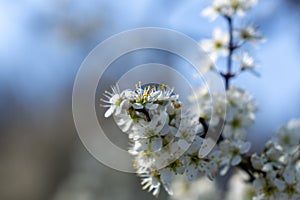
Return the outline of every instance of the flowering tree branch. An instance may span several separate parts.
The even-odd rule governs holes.
[[[256,106],[253,99],[249,93],[243,89],[231,84],[230,80],[246,70],[256,75],[254,59],[245,51],[241,50],[243,45],[248,42],[254,44],[264,38],[251,26],[243,28],[236,28],[233,23],[234,18],[243,15],[255,4],[257,0],[214,0],[211,6],[205,9],[202,14],[214,20],[219,15],[226,19],[228,26],[228,33],[224,32],[219,28],[214,30],[212,39],[203,40],[200,45],[210,56],[215,64],[220,57],[225,57],[226,61],[225,70],[219,69],[213,64],[208,66],[208,70],[216,72],[224,78],[226,94],[216,93],[209,94],[206,88],[201,88],[198,92],[196,100],[191,97],[191,101],[200,102],[196,109],[200,108],[199,118],[183,107],[179,95],[174,94],[172,89],[166,85],[149,84],[143,85],[139,82],[134,90],[130,89],[122,91],[116,86],[112,87],[112,92],[107,92],[103,95],[108,99],[103,101],[108,109],[104,117],[115,116],[116,122],[123,132],[128,132],[131,145],[129,151],[134,157],[134,166],[138,175],[142,178],[143,189],[147,189],[157,197],[162,185],[170,195],[176,194],[172,186],[176,176],[184,175],[189,182],[195,182],[200,177],[205,176],[212,180],[219,175],[225,175],[232,168],[238,168],[248,175],[248,184],[252,191],[250,199],[258,200],[273,199],[296,200],[300,199],[300,120],[295,120],[282,127],[270,141],[266,143],[264,151],[260,155],[256,154],[248,155],[252,143],[246,140],[247,128],[253,124],[255,119]],[[226,118],[223,130],[215,148],[204,158],[199,154],[209,128],[214,128],[226,113]],[[239,57],[237,49],[243,52]],[[210,116],[216,116],[213,122]],[[211,106],[211,98],[215,100]],[[240,66],[236,70],[235,66]]]

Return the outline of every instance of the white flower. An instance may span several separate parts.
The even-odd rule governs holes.
[[[127,133],[131,128],[133,124],[133,119],[128,115],[126,110],[122,110],[122,111],[114,116],[115,121],[120,128],[124,133]],[[125,100],[122,102],[126,102],[126,100]]]
[[[254,169],[259,170],[261,170],[263,167],[266,161],[265,159],[261,157],[256,154],[253,154],[251,157],[251,163],[254,168]]]
[[[254,58],[249,55],[248,52],[243,52],[241,56],[240,57],[236,56],[233,57],[238,61],[240,66],[240,70],[241,72],[244,71],[249,71],[255,75],[256,76],[260,76],[260,74],[256,71],[255,70],[255,65]]]
[[[190,182],[195,180],[196,179],[197,179],[199,172],[198,166],[197,163],[190,163],[186,168],[186,169],[185,173],[188,181],[190,181]]]
[[[229,5],[232,9],[234,14],[236,14],[242,16],[244,15],[246,11],[247,11],[252,8],[251,7],[257,3],[257,0],[227,0]]]
[[[165,136],[169,134],[172,134],[170,135],[175,136],[178,130],[178,129],[173,126],[169,125],[168,123],[164,123],[164,125],[160,132],[161,137],[162,136]],[[166,120],[169,121],[169,120],[170,119]]]
[[[291,174],[287,175],[287,174],[283,175],[283,177],[289,176],[288,177],[289,181],[282,179],[282,175],[281,172],[275,171],[271,171],[256,179],[253,184],[254,187],[256,192],[256,198],[253,199],[274,199],[274,200],[278,199],[289,200],[293,199],[294,200],[299,199],[300,195],[298,188],[298,181],[299,180],[293,179]],[[288,169],[293,171],[295,169]]]
[[[291,184],[295,182],[296,180],[296,172],[297,174],[296,170],[291,167],[287,167],[284,171],[283,173],[283,177],[285,181],[289,184]]]
[[[211,6],[208,7],[203,10],[201,14],[205,17],[208,17],[211,21],[216,19],[219,14],[221,14],[226,15],[224,16],[230,15],[230,10],[228,10],[228,3],[226,1],[222,0],[214,0]]]
[[[252,26],[247,26],[247,27],[240,29],[237,30],[237,37],[242,41],[247,41],[253,44],[254,45],[256,45],[256,42],[260,41],[264,41],[265,39],[259,32],[258,34],[257,28],[256,28]]]
[[[205,172],[206,176],[211,180],[215,180],[214,179],[219,173],[221,166],[222,163],[221,162],[222,156],[220,151],[216,150],[212,152],[208,155],[208,162],[204,162],[202,169],[201,166],[199,167],[201,172]]]
[[[150,139],[151,148],[152,152],[155,152],[161,150],[162,146],[163,146],[163,142],[161,137],[155,137]]]
[[[177,138],[179,139],[178,144],[182,150],[188,150],[195,138],[197,133],[197,124],[192,121],[192,119],[188,118],[183,118],[182,120],[181,118],[179,129],[176,135]]]
[[[173,191],[171,187],[171,182],[172,182],[175,175],[175,172],[171,169],[168,167],[165,168],[161,170],[160,171],[160,179],[163,184],[163,185],[165,189],[168,193],[169,195],[173,195]]]
[[[240,63],[240,68],[242,71],[245,70],[253,70],[255,66],[254,65],[254,61],[253,57],[252,57],[247,53],[249,52],[243,52],[241,59],[239,59]]]
[[[139,176],[143,174],[145,170],[149,170],[152,169],[156,161],[153,153],[152,153],[148,151],[138,152],[134,152],[134,150],[129,150],[129,154],[130,153],[135,156],[134,161],[134,168],[136,169],[137,173]]]
[[[132,96],[132,100],[134,100],[133,107],[135,109],[143,109],[144,107],[148,109],[156,109],[158,105],[156,104],[152,105],[155,101],[155,96],[158,92],[156,90],[156,85],[142,85],[142,83],[140,81],[137,85],[136,83],[136,88],[133,95]]]
[[[225,140],[219,143],[221,153],[222,151],[221,161],[225,168],[223,169],[221,173],[222,175],[226,174],[230,166],[237,166],[242,160],[242,159],[241,155],[247,153],[250,149],[251,145],[249,142],[239,141],[233,141]]]
[[[225,113],[225,124],[222,135],[226,138],[235,139],[245,139],[246,133],[246,129],[254,123],[256,107],[252,98],[247,92],[241,89],[234,86],[231,86],[225,94],[215,93],[211,95],[214,101],[212,106],[211,101],[207,88],[203,87],[196,93],[196,97],[190,98],[190,100],[195,102],[198,98],[201,113],[198,115],[205,117],[210,126],[215,126],[221,118],[223,120]],[[215,122],[210,120],[211,115],[215,116]],[[212,107],[214,108],[212,114]]]
[[[235,14],[242,16],[246,13],[245,12],[249,10],[255,3],[256,5],[257,0],[214,0],[211,6],[208,7],[203,10],[202,15],[211,19],[212,20],[216,19],[216,18],[219,14],[224,16],[230,18]]]
[[[271,140],[266,143],[265,148],[263,153],[260,157],[256,156],[252,156],[251,160],[254,168],[264,172],[258,174],[259,177],[255,180],[254,185],[256,192],[256,197],[253,199],[273,199],[296,200],[300,198],[300,175],[299,164],[300,160],[299,143],[300,124],[300,120],[291,120],[288,124],[280,128],[276,134]],[[261,169],[261,164],[263,166]]]
[[[246,134],[246,128],[250,127],[254,122],[255,116],[254,112],[256,111],[256,107],[251,96],[245,91],[239,88],[232,86],[231,86],[227,92],[226,95],[226,117],[225,119],[226,121],[223,133],[223,136],[227,138],[245,139]]]
[[[149,140],[147,137],[146,139],[142,139],[135,141],[134,142],[134,143],[129,151],[129,153],[133,154],[131,155],[136,155],[140,152],[147,150],[149,147]]]
[[[148,122],[143,120],[141,120],[133,126],[131,131],[129,135],[129,137],[135,140],[139,139],[140,138],[149,138],[154,136],[158,136],[160,132],[163,128],[165,124],[167,121],[166,120],[168,119],[166,115],[163,112],[159,114],[161,115],[154,115],[151,120],[152,121]]]
[[[173,94],[174,88],[169,88],[169,87],[165,85],[151,84],[142,85],[140,81],[137,85],[136,83],[136,89],[131,99],[132,100],[134,101],[133,106],[134,109],[142,109],[144,108],[152,110],[157,109],[159,105],[162,105],[165,101],[172,100],[176,100],[178,99],[178,95]]]
[[[122,92],[121,93],[118,85],[114,85],[116,86],[111,86],[112,92],[105,91],[105,92],[104,96],[108,98],[108,100],[100,99],[103,102],[108,104],[104,105],[100,105],[103,107],[108,107],[108,110],[106,111],[104,116],[106,117],[106,118],[110,116],[116,111],[116,114],[119,114],[121,111],[123,107],[126,102],[122,101],[124,100],[125,93],[126,95],[129,91],[127,90]]]
[[[228,53],[228,48],[229,36],[228,34],[221,31],[221,29],[217,28],[213,31],[212,39],[211,40],[207,39],[201,41],[200,46],[205,52],[209,53],[212,59],[215,60],[219,55],[226,56]]]
[[[280,178],[276,178],[276,174],[273,172],[269,172],[271,173],[267,173],[266,177],[261,177],[257,179],[253,182],[253,186],[255,190],[256,194],[256,196],[254,199],[267,199],[278,200],[276,199],[289,200],[288,195],[283,192],[286,187],[286,185],[284,181],[279,179]]]
[[[160,85],[159,88],[159,90],[153,95],[156,101],[161,102],[161,101],[165,101],[170,99],[175,100],[177,100],[179,96],[174,94],[173,91],[174,93],[174,88],[169,88],[168,86],[164,85]]]
[[[143,188],[141,188],[145,190],[148,189],[148,191],[153,193],[153,195],[157,197],[160,191],[160,188],[161,184],[158,177],[156,176],[154,176],[146,174],[144,175],[140,175],[143,177],[142,180],[141,184],[143,185]]]
[[[279,131],[278,131],[273,139],[273,140],[277,146],[277,148],[282,148],[286,151],[291,152],[296,148],[298,148],[300,144],[300,120],[299,120],[293,119],[295,120],[291,120],[286,126],[281,127]]]
[[[166,183],[170,183],[172,180],[175,174],[173,170],[167,167],[167,168],[162,169],[160,172],[160,177],[162,181],[162,182]]]
[[[193,139],[194,139],[191,145],[190,145],[188,150],[187,151],[188,154],[197,154],[199,150],[203,143],[204,139],[199,136],[200,135],[195,135]]]
[[[164,85],[151,84],[142,86],[139,82],[136,87],[135,91],[126,92],[122,92],[117,88],[113,88],[113,92],[110,105],[110,112],[115,113],[114,118],[117,124],[123,131],[128,133],[131,145],[129,151],[134,157],[134,166],[138,175],[143,178],[142,183],[145,189],[151,190],[154,195],[158,195],[161,184],[170,195],[172,192],[170,185],[174,175],[186,173],[186,176],[190,178],[194,176],[196,179],[199,169],[205,171],[206,163],[198,158],[197,154],[202,144],[202,139],[199,137],[202,132],[202,128],[198,121],[197,117],[190,112],[184,110],[180,101],[178,100],[179,96],[174,94],[172,89]],[[191,157],[190,153],[194,154],[194,159],[192,163],[187,164],[186,159]],[[193,162],[196,170],[192,170]],[[208,175],[211,177],[214,175]]]

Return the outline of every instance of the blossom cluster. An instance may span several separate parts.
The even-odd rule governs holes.
[[[182,176],[192,185],[186,187],[192,189],[196,185],[207,185],[203,180],[204,175],[212,181],[217,175],[225,175],[231,167],[236,167],[242,170],[241,175],[236,176],[239,185],[244,184],[243,188],[249,192],[242,199],[267,200],[282,199],[286,200],[290,199],[295,200],[300,199],[300,120],[294,120],[282,127],[266,145],[264,151],[260,154],[249,155],[251,144],[247,140],[247,129],[254,123],[256,108],[255,102],[250,94],[245,90],[230,83],[230,80],[246,70],[258,75],[255,61],[243,47],[247,43],[256,44],[264,39],[255,26],[249,26],[236,28],[233,19],[238,16],[242,16],[256,4],[256,0],[213,0],[212,4],[201,13],[213,20],[218,16],[222,16],[228,24],[228,31],[224,33],[219,27],[213,31],[212,39],[201,40],[200,45],[211,57],[212,61],[203,72],[211,70],[221,75],[224,79],[226,89],[225,93],[211,93],[204,87],[200,88],[194,96],[190,98],[191,105],[196,103],[197,108],[189,108],[180,101],[179,95],[174,93],[174,89],[166,85],[154,84],[148,84],[142,85],[140,81],[134,89],[120,90],[118,85],[112,86],[112,92],[106,91],[104,95],[107,99],[103,101],[108,109],[105,113],[105,117],[113,116],[116,123],[124,133],[128,134],[130,141],[129,153],[134,156],[134,166],[138,175],[142,178],[142,187],[157,196],[162,185],[170,195],[174,193],[174,198],[187,199],[196,199],[206,192],[187,192],[183,190],[179,193],[173,190],[178,190],[175,185],[185,185]],[[201,156],[201,149],[205,142],[208,130],[216,130],[220,124],[224,124],[220,137],[215,141],[216,145],[206,157]],[[225,70],[216,67],[216,62],[223,57],[227,60]],[[227,199],[233,199],[234,192],[232,192]],[[248,183],[241,181],[246,175]],[[188,109],[199,110],[196,114]]]
[[[135,90],[127,90],[121,91],[117,85],[112,88],[112,92],[105,92],[105,96],[109,99],[101,101],[108,103],[103,107],[108,107],[104,117],[108,117],[113,114],[116,122],[123,132],[127,132],[132,145],[128,152],[134,156],[134,166],[138,174],[142,179],[143,188],[151,191],[154,195],[158,195],[161,184],[171,194],[170,184],[174,176],[178,174],[185,174],[189,180],[194,180],[202,172],[206,172],[209,176],[213,176],[216,169],[212,168],[213,163],[208,161],[209,158],[202,160],[197,156],[203,140],[203,130],[196,117],[184,108],[182,104],[179,100],[179,95],[174,94],[173,90],[165,85],[152,84],[144,85],[137,83]]]
[[[211,95],[206,87],[202,87],[197,91],[196,96],[189,99],[192,102],[199,102],[198,107],[199,105],[200,111],[199,116],[204,117],[208,123],[212,126],[216,125],[217,123],[225,117],[224,127],[222,132],[222,136],[227,139],[234,140],[246,140],[246,129],[254,123],[256,107],[255,102],[252,97],[248,92],[243,89],[233,85],[224,93],[212,93]],[[211,116],[216,116],[216,118],[212,119]]]
[[[179,177],[174,180],[172,184],[172,187],[174,191],[174,195],[170,197],[170,200],[213,200],[217,199],[230,200],[252,200],[254,195],[254,191],[252,185],[244,181],[249,178],[247,174],[241,170],[237,170],[235,174],[231,177],[229,182],[225,184],[229,186],[226,194],[222,194],[222,191],[215,189],[219,187],[217,187],[216,182],[213,182],[204,177],[202,177],[191,183],[187,182],[183,177]]]
[[[250,179],[249,174],[242,170],[238,170],[231,178],[228,184],[229,186],[225,199],[266,200],[296,200],[300,199],[300,123],[300,119],[293,119],[279,129],[274,135],[266,144],[262,154],[253,153],[250,157],[246,156],[243,158],[251,160],[248,167],[252,175],[253,173],[253,180]],[[209,183],[207,179],[201,178],[191,183],[189,183],[181,179],[177,179],[173,182],[172,187],[177,190],[171,199],[187,199],[191,200],[202,199],[217,199],[215,190],[216,185]],[[198,190],[195,188],[205,188],[205,190],[196,191]],[[180,185],[181,189],[178,188]]]
[[[200,45],[203,50],[209,54],[212,60],[211,64],[206,66],[207,70],[213,70],[219,72],[219,71],[214,65],[218,60],[219,58],[226,57],[232,61],[236,62],[238,67],[234,73],[230,71],[226,73],[229,76],[234,76],[242,72],[247,71],[254,73],[255,75],[259,75],[258,74],[255,69],[256,65],[253,58],[246,50],[242,50],[242,48],[246,43],[250,43],[256,46],[257,42],[264,41],[264,37],[258,32],[257,27],[251,25],[236,27],[233,25],[234,21],[233,20],[236,15],[240,16],[244,15],[246,11],[250,10],[251,7],[256,4],[256,0],[214,0],[212,5],[203,10],[202,15],[208,17],[213,20],[219,15],[224,17],[228,21],[229,27],[229,31],[223,31],[218,27],[213,30],[212,37],[211,39],[205,39],[200,42]]]
[[[218,161],[221,175],[225,175],[231,166],[238,166],[243,160],[243,158],[250,149],[251,145],[246,139],[246,135],[247,129],[254,123],[256,107],[253,99],[249,93],[239,87],[229,84],[229,81],[244,71],[250,71],[255,74],[259,74],[255,70],[255,64],[254,60],[247,51],[241,49],[248,42],[254,44],[263,39],[255,27],[251,26],[236,28],[234,21],[235,16],[242,16],[256,4],[256,0],[214,0],[210,6],[203,10],[202,14],[207,17],[213,20],[218,16],[222,16],[228,24],[228,32],[223,32],[220,28],[216,28],[213,32],[212,39],[205,39],[200,42],[200,46],[209,54],[212,59],[212,63],[207,68],[219,74],[224,78],[226,89],[226,94],[221,93],[209,94],[206,88],[200,88],[196,99],[191,99],[200,102],[200,114],[212,128],[218,124],[220,119],[221,121],[225,115],[224,126],[221,137],[216,148],[212,151],[218,155]],[[226,61],[225,69],[219,69],[215,66],[222,57],[225,57]],[[238,66],[238,69],[234,69],[233,66]],[[213,118],[210,116],[218,116]]]
[[[134,157],[134,166],[138,174],[142,179],[143,188],[153,192],[157,196],[162,185],[170,195],[172,193],[170,185],[175,175],[185,175],[188,181],[194,181],[200,176],[205,175],[212,180],[220,173],[225,174],[231,166],[237,166],[242,160],[242,156],[250,150],[250,143],[245,140],[244,130],[253,123],[255,107],[250,95],[243,90],[232,86],[225,95],[215,94],[212,95],[215,100],[214,108],[229,108],[228,110],[224,109],[214,109],[216,115],[220,120],[224,113],[228,115],[222,135],[222,139],[211,153],[206,157],[202,159],[199,155],[199,151],[203,143],[205,132],[202,124],[197,121],[199,115],[206,118],[205,121],[209,121],[211,114],[211,108],[209,95],[206,91],[198,95],[200,102],[200,114],[195,116],[190,112],[186,111],[183,105],[179,100],[179,95],[174,94],[173,90],[167,86],[154,84],[142,85],[138,83],[135,90],[128,90],[120,91],[117,85],[112,88],[112,92],[106,92],[105,94],[108,100],[101,100],[107,104],[103,106],[108,108],[104,117],[108,117],[113,114],[116,122],[123,132],[127,132],[131,143],[129,151]],[[213,122],[208,124],[213,127],[217,122]]]
[[[199,115],[206,120],[211,128],[215,128],[219,122],[225,116],[224,126],[221,134],[222,134],[218,144],[211,154],[215,154],[215,163],[219,163],[217,167],[221,169],[221,174],[223,175],[227,173],[228,169],[232,166],[237,166],[242,160],[242,156],[248,152],[251,146],[249,142],[246,141],[246,130],[254,123],[256,107],[251,95],[244,90],[235,86],[231,86],[224,94],[220,93],[214,93],[210,95],[206,87],[200,88],[196,98],[192,98],[189,100],[199,102],[200,111]],[[214,119],[210,118],[215,115]],[[213,104],[211,101],[213,98]]]
[[[235,15],[239,15],[241,16],[245,15],[245,12],[251,9],[257,2],[257,0],[214,0],[211,6],[210,6],[203,10],[202,14],[205,16],[209,17],[212,21],[213,20],[219,15],[223,15],[225,17],[231,17]]]
[[[279,130],[271,140],[266,143],[264,151],[261,155],[253,154],[251,158],[251,162],[254,169],[257,171],[256,178],[253,183],[254,188],[256,193],[255,200],[273,199],[292,200],[300,199],[300,120],[291,120],[288,124],[280,128]]]

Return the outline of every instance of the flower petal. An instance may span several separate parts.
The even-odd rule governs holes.
[[[156,137],[156,138],[151,139],[151,147],[152,151],[156,152],[157,151],[161,150],[162,146],[162,139],[160,137]]]
[[[115,109],[115,106],[111,106],[105,113],[104,117],[105,115],[105,119],[106,118],[110,117],[113,113]]]

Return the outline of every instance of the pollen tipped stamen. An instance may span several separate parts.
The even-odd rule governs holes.
[[[104,102],[105,103],[110,103],[108,104],[112,103],[108,100],[105,100],[101,98],[100,101]]]
[[[113,96],[113,94],[105,90],[104,93],[108,94],[112,96]]]

